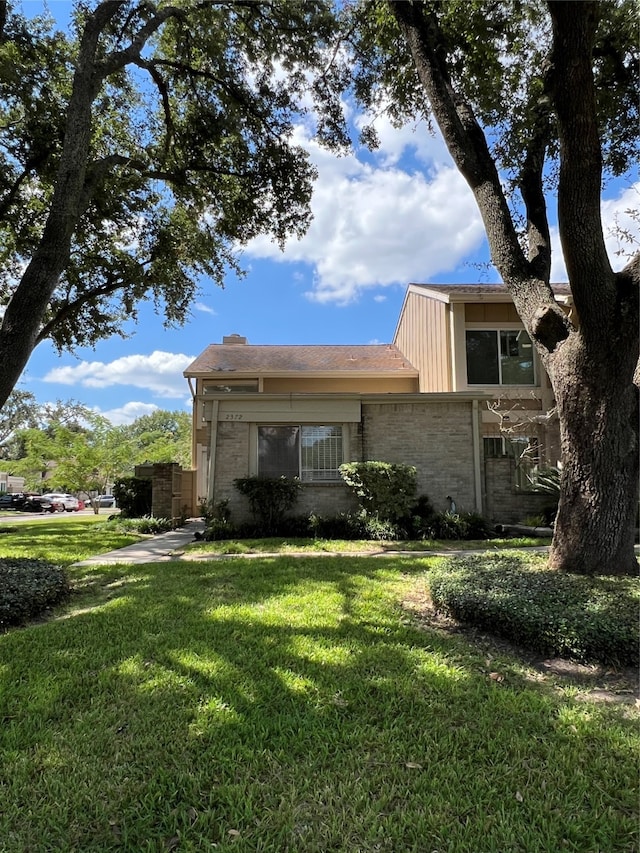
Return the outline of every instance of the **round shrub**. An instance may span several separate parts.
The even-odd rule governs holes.
[[[41,560],[25,558],[0,559],[0,630],[5,630],[8,626],[19,624],[30,618],[37,616],[49,608],[64,600],[69,595],[70,590],[66,576],[62,568]]]
[[[444,559],[429,573],[428,580],[432,601],[437,609],[463,622],[506,638],[542,655],[562,656],[585,662],[637,666],[639,659],[638,612],[640,600],[640,581],[636,578],[587,577],[560,573],[547,568],[542,557],[533,560],[523,555],[497,555],[493,556],[472,556]]]

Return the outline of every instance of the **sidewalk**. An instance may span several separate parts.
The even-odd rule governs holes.
[[[72,564],[77,567],[97,565],[134,563],[139,564],[171,561],[173,552],[193,542],[195,533],[204,531],[204,521],[200,519],[191,519],[184,527],[146,539],[128,546],[102,554]]]

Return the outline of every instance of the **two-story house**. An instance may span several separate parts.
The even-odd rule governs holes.
[[[228,500],[235,519],[246,513],[245,501],[233,487],[234,479],[254,475],[299,477],[304,487],[297,511],[333,515],[353,507],[353,499],[340,477],[338,468],[344,461],[379,460],[416,465],[420,492],[428,494],[435,505],[445,509],[447,495],[455,495],[457,506],[482,511],[481,409],[487,396],[479,391],[420,393],[420,373],[394,344],[349,346],[255,346],[235,334],[207,347],[185,372],[194,398],[193,458],[197,472],[194,485],[199,500]]]
[[[459,509],[480,512],[501,521],[517,521],[540,506],[540,495],[530,494],[538,467],[558,463],[559,437],[551,386],[504,285],[409,285],[391,344],[351,346],[315,345],[253,345],[239,335],[226,336],[220,344],[210,344],[185,371],[193,397],[193,511],[201,500],[228,500],[235,518],[247,513],[244,501],[232,484],[235,479],[253,475],[299,477],[304,487],[298,510],[330,515],[353,507],[353,500],[339,476],[339,465],[346,461],[378,460],[416,465],[420,493],[427,494],[437,508],[446,509],[451,495]],[[567,285],[554,287],[557,300],[571,311],[571,295]]]

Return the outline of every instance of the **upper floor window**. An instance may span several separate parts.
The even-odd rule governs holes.
[[[467,381],[469,385],[535,385],[533,346],[527,333],[523,330],[466,330],[466,341]]]
[[[204,394],[249,393],[257,393],[259,388],[258,380],[235,380],[231,379],[226,381],[217,383],[210,382],[204,383]]]
[[[340,480],[339,467],[343,463],[342,426],[287,426],[258,426],[258,475],[264,477],[298,477],[304,481],[312,482]]]

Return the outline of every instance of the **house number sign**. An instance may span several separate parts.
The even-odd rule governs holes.
[[[225,421],[239,421],[244,420],[244,415],[240,413],[227,413],[223,416]]]

